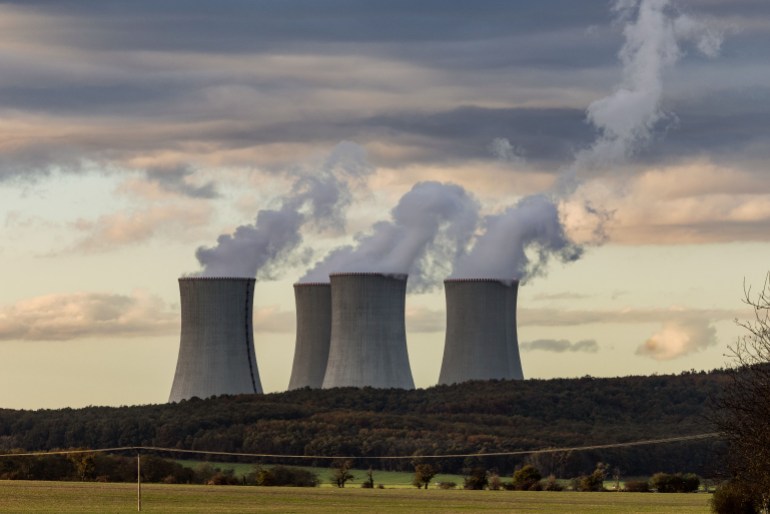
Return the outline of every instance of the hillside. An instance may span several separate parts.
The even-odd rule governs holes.
[[[713,431],[705,419],[709,397],[716,395],[727,377],[722,371],[660,376],[476,382],[411,391],[348,388],[329,390],[303,390],[263,395],[247,395],[184,401],[178,404],[29,411],[0,409],[0,450],[87,447],[93,448],[137,445],[257,453],[320,455],[363,455],[371,458],[357,461],[355,466],[397,470],[411,470],[410,460],[379,460],[379,456],[489,452],[591,445],[696,434]],[[718,471],[719,441],[703,441],[543,456],[536,458],[539,468],[566,477],[590,471],[597,461],[608,462],[626,475],[642,475],[662,471],[692,471],[708,476]],[[488,457],[481,459],[448,458],[438,461],[443,471],[460,473],[464,467],[479,464],[508,474],[524,457]],[[328,466],[327,459],[318,459],[305,464]]]

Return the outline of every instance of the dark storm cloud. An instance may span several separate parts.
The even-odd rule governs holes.
[[[87,84],[31,84],[23,86],[0,86],[0,104],[7,108],[21,109],[30,112],[40,112],[55,115],[118,115],[130,117],[135,114],[152,112],[156,113],[178,97],[181,88],[179,84],[150,78],[149,83],[144,79],[137,77],[134,82],[129,81],[119,84],[105,84],[101,85]]]
[[[375,140],[384,141],[419,137],[425,148],[425,160],[440,161],[456,159],[493,158],[488,146],[496,137],[504,137],[515,142],[528,160],[553,162],[569,158],[578,147],[590,142],[593,131],[586,123],[583,111],[575,109],[562,109],[506,108],[496,109],[468,106],[446,111],[390,113],[365,118],[330,120],[307,120],[300,122],[272,124],[268,126],[225,130],[214,137],[235,145],[286,141],[331,140],[342,138],[352,134],[352,139],[359,141]]]
[[[594,140],[596,132],[586,120],[586,108],[592,100],[608,95],[617,79],[621,31],[606,3],[557,0],[545,2],[357,1],[144,1],[89,2],[32,0],[0,3],[0,18],[6,19],[0,38],[0,105],[9,128],[1,135],[0,178],[46,171],[51,167],[75,171],[84,162],[129,162],[152,152],[181,155],[191,148],[215,152],[286,143],[328,147],[343,139],[407,148],[410,162],[446,163],[456,160],[493,158],[489,143],[505,137],[529,164],[555,172]],[[646,162],[714,154],[725,160],[767,156],[770,145],[770,117],[768,89],[749,89],[770,80],[764,65],[770,41],[770,12],[765,1],[745,0],[726,3],[703,0],[680,0],[682,11],[722,19],[731,31],[723,47],[723,58],[707,65],[721,71],[728,64],[739,67],[685,90],[689,94],[663,98],[666,111],[674,114],[664,137],[633,158]],[[213,196],[213,186],[188,186],[186,175],[158,174],[149,169],[148,175],[166,188],[190,196]],[[682,61],[686,72],[674,80],[685,81],[690,66],[697,68],[703,61],[693,53]],[[403,153],[393,152],[374,164],[400,165]],[[752,83],[744,83],[740,66],[753,71]],[[172,162],[167,168],[187,169],[192,163]],[[428,92],[432,103],[410,100]],[[16,119],[30,129],[25,133],[14,129]],[[379,64],[394,66],[395,72],[380,71]],[[370,67],[359,71],[357,59]]]
[[[578,4],[570,0],[516,4],[489,0],[470,3],[458,1],[430,0],[415,2],[404,0],[363,2],[350,0],[324,1],[262,1],[258,3],[243,0],[218,2],[198,1],[121,1],[86,3],[75,1],[34,1],[6,2],[24,10],[57,16],[64,25],[77,25],[80,30],[62,30],[56,31],[68,45],[87,48],[183,51],[250,52],[323,44],[461,41],[492,39],[516,33],[560,31],[609,21],[610,16],[604,3]]]
[[[670,157],[677,158],[691,155],[704,154],[712,156],[715,161],[732,162],[737,158],[758,157],[770,157],[770,88],[750,87],[737,90],[721,90],[670,103],[666,106],[666,110],[674,114],[664,137],[657,140],[654,146],[640,152],[638,158],[647,161],[660,161]]]

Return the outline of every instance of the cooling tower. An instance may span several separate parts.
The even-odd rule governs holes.
[[[223,394],[262,393],[254,350],[252,322],[255,279],[239,278],[196,278],[179,278],[181,305],[181,337],[176,371],[169,399],[171,403],[196,396],[202,398]]]
[[[506,285],[507,295],[507,303],[506,310],[508,318],[506,322],[508,350],[509,354],[509,369],[511,374],[510,378],[520,380],[524,378],[519,350],[517,330],[517,298],[519,281],[513,281]]]
[[[329,354],[323,389],[342,386],[414,389],[414,384],[410,368],[407,349],[404,317],[407,275],[389,275],[378,273],[341,273],[330,275],[331,287],[332,323]]]
[[[331,292],[329,283],[296,283],[294,287],[296,310],[296,336],[295,351],[291,376],[289,386],[289,390],[305,387],[318,388],[322,386],[326,370],[329,351],[331,328]]]
[[[495,279],[449,279],[444,282],[446,298],[446,334],[443,360],[439,380],[440,384],[458,383],[470,380],[508,379],[523,379],[519,355],[516,328],[516,304],[518,285],[516,281],[506,282]]]

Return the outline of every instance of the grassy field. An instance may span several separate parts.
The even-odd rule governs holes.
[[[242,486],[204,486],[147,484],[142,486],[143,498],[143,512],[170,513],[239,513],[243,512],[344,514],[365,512],[402,514],[419,513],[525,512],[586,514],[591,513],[708,513],[708,494],[582,493],[561,492],[457,491],[403,489],[366,490],[359,488],[265,488]],[[0,481],[0,513],[42,512],[55,513],[111,513],[136,512],[136,486],[131,484],[6,481]]]
[[[388,488],[413,488],[412,481],[415,473],[409,472],[379,471],[375,469],[373,477],[376,485],[381,484]],[[201,465],[209,464],[222,471],[232,469],[238,478],[254,471],[255,467],[253,464],[237,463],[223,463],[189,460],[176,460],[182,465],[194,468]],[[290,466],[294,468],[305,469],[318,475],[321,482],[321,487],[334,487],[331,482],[333,470],[329,468],[324,468],[301,466]],[[440,482],[454,482],[461,488],[463,483],[463,475],[437,474],[432,481],[433,484]],[[351,472],[355,478],[347,487],[359,487],[367,478],[366,470],[353,469]],[[264,467],[272,467],[272,465],[265,465]]]

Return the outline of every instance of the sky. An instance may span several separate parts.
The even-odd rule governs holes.
[[[520,279],[518,332],[526,378],[643,375],[714,369],[729,364],[729,347],[743,332],[734,321],[753,315],[742,302],[745,287],[760,288],[770,267],[770,7],[765,0],[475,1],[172,1],[90,2],[27,0],[0,5],[0,407],[24,409],[162,403],[168,399],[179,345],[179,277],[194,274],[256,276],[254,325],[257,361],[265,392],[283,391],[288,385],[294,346],[293,283],[332,271],[385,269],[410,273],[406,318],[409,355],[417,388],[437,383],[443,348],[445,318],[442,279],[454,275]]]

